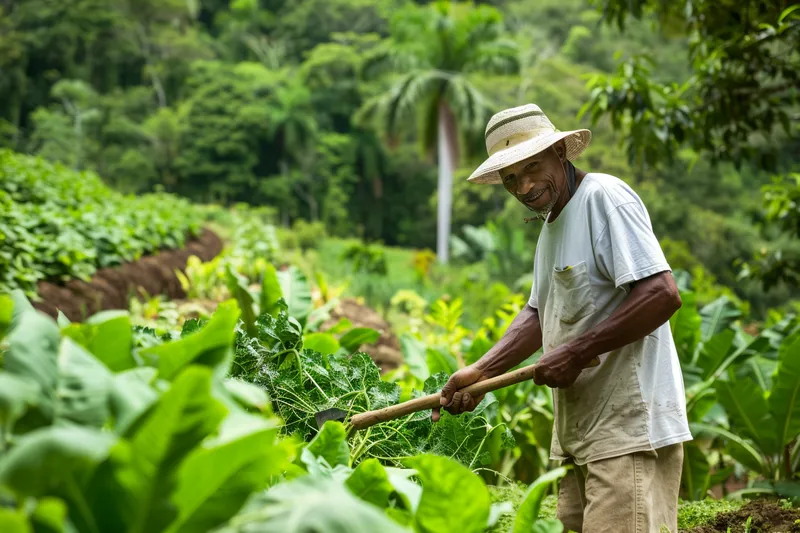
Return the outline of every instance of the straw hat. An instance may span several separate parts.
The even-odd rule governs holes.
[[[498,184],[502,182],[499,170],[532,156],[546,149],[561,139],[565,140],[567,160],[576,160],[591,142],[591,131],[583,129],[562,132],[557,130],[540,108],[533,103],[501,111],[494,115],[487,125],[485,132],[486,147],[489,157],[473,172],[468,181],[476,183]]]

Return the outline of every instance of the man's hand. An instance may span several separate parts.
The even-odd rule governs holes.
[[[575,381],[581,372],[588,364],[584,357],[568,344],[565,344],[542,356],[536,364],[534,368],[534,382],[538,385],[545,385],[552,388],[565,388],[571,386]]]
[[[441,391],[441,398],[440,402],[442,407],[451,414],[456,415],[474,410],[476,406],[480,403],[484,396],[474,397],[467,393],[460,392],[460,390],[474,383],[488,379],[489,376],[484,374],[474,366],[470,365],[455,372],[449,379]],[[440,418],[440,408],[434,408],[432,414],[432,418],[433,422],[437,422]]]

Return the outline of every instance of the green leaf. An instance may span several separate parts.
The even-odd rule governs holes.
[[[777,443],[781,448],[789,444],[800,432],[800,336],[796,336],[793,342],[784,344],[780,351],[778,368],[773,387],[769,395],[769,407],[777,426]]]
[[[530,533],[562,533],[564,530],[564,526],[558,519],[552,518],[550,519],[541,519],[534,523]]]
[[[441,372],[451,376],[458,368],[457,362],[453,356],[444,353],[439,350],[431,348],[426,349],[427,365],[431,376]]]
[[[281,293],[288,306],[289,315],[301,321],[301,322],[306,318],[313,308],[313,303],[310,285],[306,276],[296,267],[293,265],[286,270],[280,271],[276,274],[281,288]]]
[[[35,382],[3,371],[0,375],[0,429],[4,430],[6,433],[10,433],[14,424],[25,412],[28,407],[37,403],[40,392],[39,386]]]
[[[155,379],[158,370],[151,367],[141,367],[122,372],[113,376],[113,382],[110,394],[110,407],[116,421],[115,430],[118,434],[126,433],[132,424],[158,399],[158,395],[151,385]]]
[[[32,424],[39,425],[44,421],[52,421],[55,416],[56,391],[58,382],[58,355],[60,336],[58,327],[52,319],[42,314],[34,312],[20,314],[18,324],[12,330],[8,337],[8,349],[4,357],[5,370],[9,373],[28,380],[38,385],[40,393],[36,408],[42,420]]]
[[[303,340],[303,347],[327,355],[336,353],[340,347],[339,341],[332,335],[327,333],[312,333],[305,336]]]
[[[142,421],[130,429],[128,450],[121,450],[111,472],[113,483],[106,477],[98,478],[91,491],[93,508],[103,509],[101,530],[141,533],[161,531],[176,518],[178,511],[171,502],[171,497],[178,482],[178,471],[182,461],[214,431],[225,416],[226,410],[211,394],[211,370],[201,366],[190,366],[178,374],[174,382]]]
[[[62,311],[59,310],[57,313],[57,317],[56,320],[59,327],[63,329],[64,328],[68,327],[68,326],[73,323],[64,315]]]
[[[235,328],[239,315],[239,311],[234,302],[229,301],[221,303],[209,321],[203,328],[176,341],[170,342],[145,349],[140,352],[141,356],[152,361],[159,371],[159,377],[169,380],[174,379],[181,369],[190,364],[200,364],[213,367],[228,361],[231,356],[235,333]]]
[[[422,497],[422,487],[408,478],[416,474],[416,470],[390,467],[385,467],[386,472],[390,482],[399,496],[405,506],[415,515]]]
[[[699,437],[702,433],[706,433],[723,438],[728,442],[728,450],[731,456],[739,463],[753,471],[760,473],[768,472],[764,459],[758,450],[750,443],[737,435],[719,427],[703,423],[691,423],[692,434]]]
[[[26,516],[22,511],[0,507],[0,530],[4,533],[33,533],[33,532]]]
[[[256,318],[256,314],[254,310],[254,300],[247,287],[247,279],[233,271],[230,264],[225,264],[226,285],[232,296],[236,299],[241,313],[241,317],[247,331],[250,336],[256,336],[256,328],[255,324]]]
[[[338,465],[350,466],[350,453],[348,444],[346,438],[346,431],[344,426],[341,422],[330,420],[325,422],[321,430],[308,445],[307,448],[314,456],[323,458],[329,466],[334,467]]]
[[[361,327],[362,328],[354,328],[342,336],[339,340],[340,345],[348,352],[353,352],[358,350],[361,345],[374,343],[380,338],[380,333],[374,329]]]
[[[317,479],[306,476],[287,483],[281,483],[273,487],[265,494],[256,498],[240,513],[231,520],[219,533],[245,533],[254,531],[292,533],[324,532],[330,533],[412,533],[409,529],[403,527],[388,517],[379,509],[359,499],[347,490],[343,490],[341,483],[334,480],[325,478]]]
[[[262,279],[261,290],[259,298],[260,313],[266,313],[276,318],[279,310],[278,301],[284,297],[275,267],[270,263],[266,263]]]
[[[354,495],[363,500],[384,509],[388,506],[389,497],[394,490],[394,488],[390,482],[387,472],[377,459],[373,458],[369,458],[359,464],[353,472],[348,478],[345,483],[348,488]]]
[[[0,294],[0,342],[4,338],[6,333],[11,327],[13,311],[13,301],[10,295],[4,294]]]
[[[11,291],[10,295],[12,300],[12,315],[11,319],[10,330],[14,329],[19,325],[23,315],[28,313],[39,314],[31,304],[29,300],[21,290],[17,289]]]
[[[502,516],[506,514],[514,514],[514,506],[512,502],[506,501],[500,503],[492,504],[490,509],[490,513],[486,527],[490,528],[494,527]]]
[[[277,428],[263,427],[256,423],[247,428],[237,428],[238,438],[209,448],[197,448],[186,460],[180,469],[178,485],[173,498],[179,513],[177,520],[168,528],[167,533],[186,533],[198,531],[209,531],[220,525],[237,513],[253,493],[267,487],[270,477],[280,474],[288,463],[290,450],[286,443],[277,442]]]
[[[725,296],[721,296],[716,300],[702,308],[700,312],[702,319],[701,332],[702,330],[702,340],[706,341],[715,335],[723,331],[729,327],[735,319],[740,317],[741,313],[729,299]]]
[[[60,496],[69,495],[73,502],[75,497],[83,497],[75,491],[86,486],[94,470],[108,455],[117,438],[112,434],[93,429],[71,426],[56,427],[52,426],[36,430],[18,439],[13,447],[0,461],[0,485],[5,485],[19,495],[38,498],[46,496]]]
[[[708,379],[716,371],[733,348],[733,343],[735,334],[734,331],[729,329],[715,335],[705,342],[700,350],[696,364],[703,370],[703,379]]]
[[[91,352],[111,370],[117,372],[134,368],[136,364],[131,352],[132,344],[132,332],[130,319],[128,313],[123,311],[103,311],[92,316],[84,323],[74,323],[62,328],[62,335],[72,338]]]
[[[421,499],[414,518],[416,529],[423,533],[439,533],[443,531],[457,531],[463,533],[478,533],[483,531],[485,525],[488,521],[491,502],[489,493],[481,478],[453,459],[426,454],[406,459],[404,463],[415,470],[423,488]]]
[[[705,455],[695,442],[686,442],[684,445],[684,459],[682,477],[682,481],[686,494],[686,499],[693,500],[702,500],[706,498],[706,493],[708,489],[710,480],[709,472],[710,466]]]
[[[99,427],[103,426],[109,416],[110,396],[112,388],[112,374],[106,367],[82,347],[69,338],[63,338],[59,353],[59,376],[56,394],[58,400],[57,404],[56,420],[64,419],[83,425]]]
[[[532,531],[538,520],[539,512],[543,498],[554,483],[566,475],[568,469],[564,467],[559,467],[540,476],[530,485],[522,502],[517,510],[517,514],[512,529],[510,533],[516,533]]]
[[[696,305],[696,295],[692,292],[681,292],[681,298],[684,304],[670,319],[673,336],[680,359],[682,363],[689,363],[693,358],[696,347],[699,341],[702,319],[697,310]]]
[[[420,380],[425,381],[431,375],[426,360],[426,347],[424,343],[409,334],[405,333],[400,338],[401,349],[405,361],[408,365],[411,373]]]
[[[65,523],[67,516],[67,508],[65,504],[62,500],[54,498],[43,498],[38,500],[35,508],[31,516],[31,521],[33,525],[35,533],[60,533],[64,531]]]
[[[717,382],[716,387],[719,400],[727,412],[732,423],[732,427],[738,432],[754,441],[762,451],[768,454],[775,454],[780,452],[777,442],[777,428],[774,420],[770,414],[765,392],[750,379],[744,379],[733,382]]]
[[[263,412],[268,411],[270,406],[269,399],[266,392],[263,388],[251,383],[239,379],[227,378],[223,383],[225,388],[243,407]]]

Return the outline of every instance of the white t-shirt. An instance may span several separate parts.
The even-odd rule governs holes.
[[[647,210],[636,193],[620,179],[606,174],[590,173],[585,176],[573,197],[554,222],[544,224],[535,252],[533,284],[529,305],[538,309],[543,333],[543,347],[545,354],[608,318],[627,296],[629,283],[670,269],[652,228]],[[551,458],[557,460],[572,459],[578,464],[644,450],[651,450],[692,439],[687,421],[683,378],[668,321],[649,336],[600,357],[601,365],[583,370],[573,386],[554,390],[555,425],[551,445]]]

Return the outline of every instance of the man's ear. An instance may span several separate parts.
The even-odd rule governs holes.
[[[553,147],[562,163],[566,162],[566,149],[565,140],[561,139],[553,145]]]

